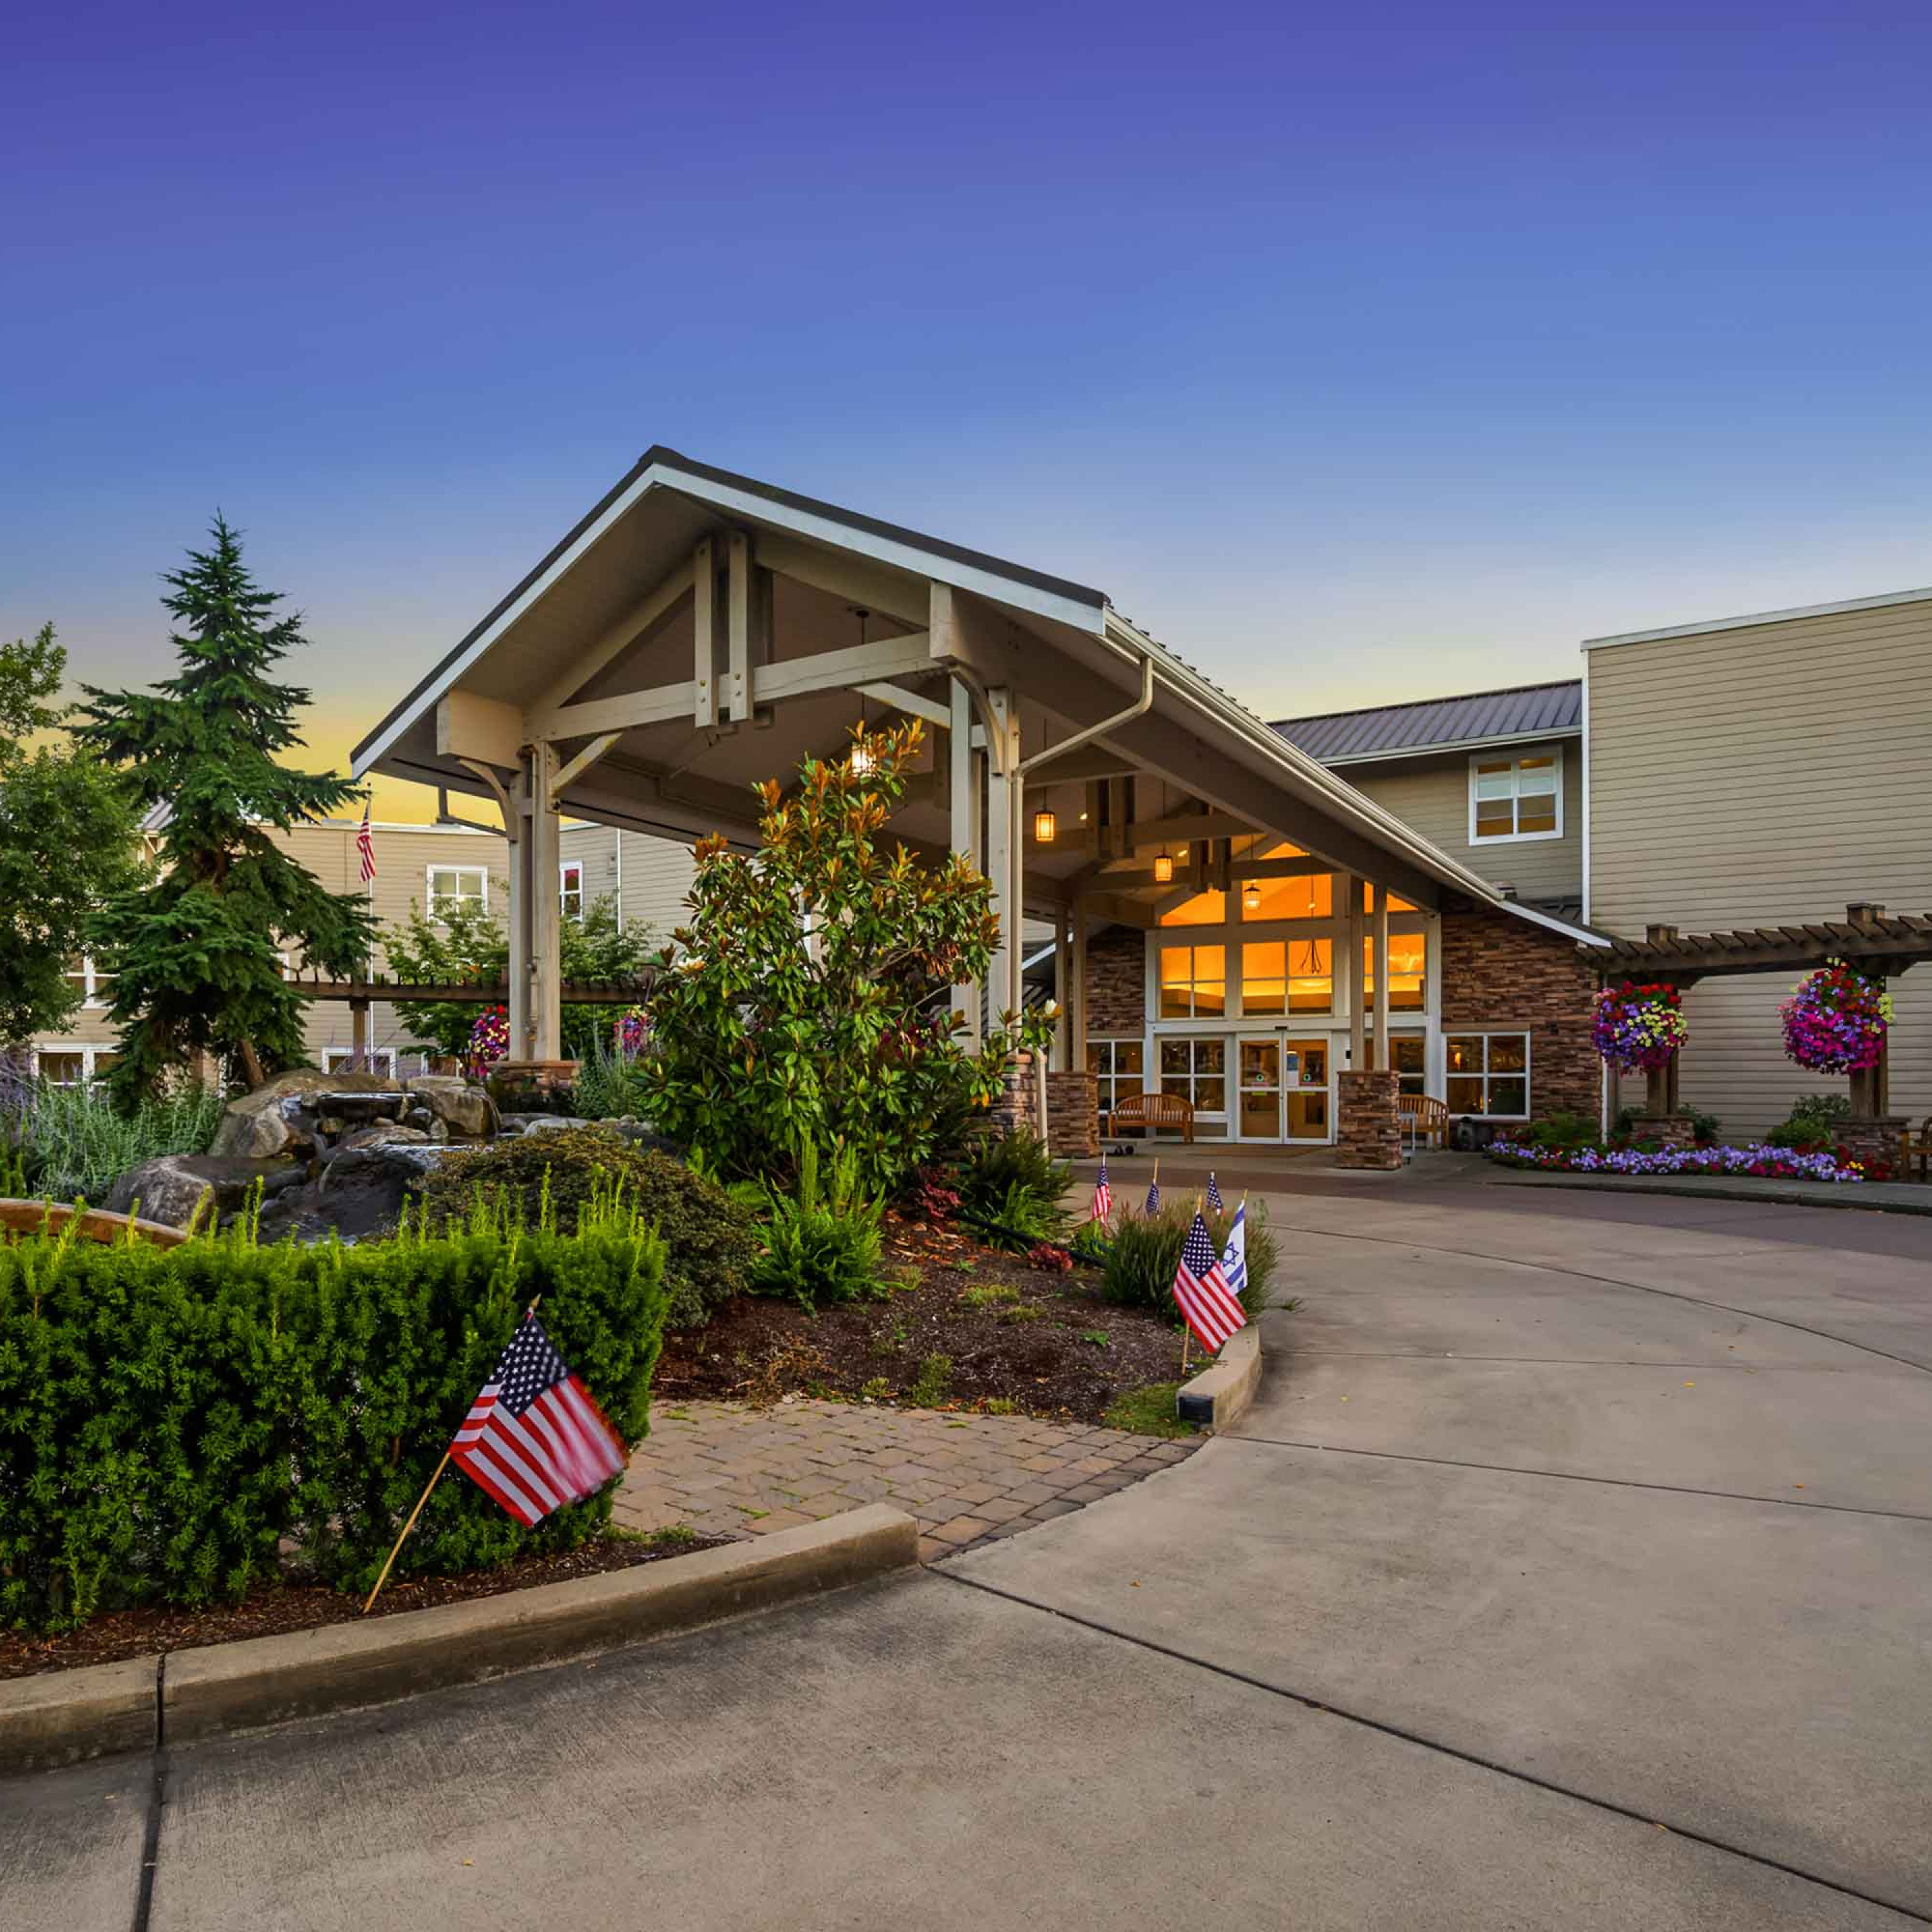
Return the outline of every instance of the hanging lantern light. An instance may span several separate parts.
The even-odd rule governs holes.
[[[1043,844],[1054,843],[1057,833],[1057,817],[1050,808],[1042,808],[1035,813],[1034,822],[1034,838],[1036,842]]]
[[[860,718],[852,751],[848,758],[849,768],[854,777],[863,778],[870,775],[876,764],[876,753],[866,735],[867,722],[865,698],[862,690]],[[866,642],[866,629],[869,610],[856,607],[854,613],[859,621],[859,642],[862,648]]]
[[[1171,856],[1163,851],[1156,855],[1154,865],[1154,875],[1156,883],[1162,884],[1171,883],[1174,871],[1174,862]]]
[[[856,740],[849,759],[850,769],[854,776],[862,778],[869,775],[874,768],[875,757],[872,748],[865,739],[861,737]]]
[[[1244,909],[1250,913],[1258,912],[1262,905],[1262,895],[1258,883],[1251,880],[1244,886],[1243,902]]]

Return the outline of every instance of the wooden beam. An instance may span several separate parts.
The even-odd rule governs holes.
[[[1156,924],[1154,908],[1132,900],[1106,894],[1090,892],[1082,896],[1082,903],[1096,921],[1122,924],[1144,930],[1152,930]]]
[[[856,690],[860,684],[886,680],[931,668],[927,634],[920,632],[772,663],[754,673],[754,700],[763,704],[825,691]]]
[[[696,544],[694,558],[694,699],[692,713],[694,724],[700,729],[715,725],[718,721],[718,613],[716,599],[716,566],[715,544],[706,538]]]
[[[594,739],[555,773],[553,782],[554,790],[559,792],[606,754],[616,745],[621,734],[614,730]]]
[[[571,704],[530,714],[526,723],[530,740],[552,742],[692,718],[703,704],[704,694],[694,680]]]
[[[754,554],[759,563],[774,572],[856,605],[911,623],[923,626],[928,620],[927,580],[783,533],[760,530],[754,537]]]
[[[469,765],[472,760],[513,771],[520,765],[522,746],[527,741],[522,715],[515,706],[457,688],[446,693],[437,700],[435,712],[436,752],[440,757],[453,758]]]
[[[742,532],[733,532],[728,538],[728,663],[722,698],[722,708],[731,719],[742,721],[748,716],[750,706],[752,631],[753,615],[752,568],[749,538]]]
[[[652,626],[692,587],[693,567],[688,561],[680,564],[644,597],[608,628],[592,645],[575,658],[527,708],[537,711],[549,710],[566,703]]]
[[[951,729],[952,716],[949,706],[888,682],[879,682],[860,685],[856,688],[862,694],[889,705],[908,716],[917,717],[941,729]]]
[[[1306,856],[1299,858],[1233,863],[1230,875],[1232,881],[1316,876],[1329,873],[1334,869],[1326,860]],[[1150,866],[1138,861],[1099,866],[1082,875],[1098,888],[1128,888],[1160,883]],[[1221,884],[1218,864],[1199,872],[1185,860],[1175,860],[1174,884],[1186,886],[1191,893]]]
[[[1132,844],[1138,848],[1168,842],[1223,838],[1232,836],[1250,836],[1264,830],[1228,813],[1210,812],[1198,814],[1178,814],[1158,820],[1132,821],[1131,826]],[[1054,842],[1058,848],[1070,851],[1100,853],[1100,827],[1091,824],[1060,833]],[[1029,774],[1029,783],[1058,782],[1054,776],[1043,782]],[[1324,862],[1313,869],[1332,869]]]

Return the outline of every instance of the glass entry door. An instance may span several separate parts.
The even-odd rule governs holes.
[[[1330,1138],[1330,1098],[1329,1090],[1329,1044],[1327,1038],[1243,1039],[1238,1043],[1238,1135],[1249,1140],[1328,1142]]]

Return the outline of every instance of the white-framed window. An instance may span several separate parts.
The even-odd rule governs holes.
[[[427,900],[430,918],[439,920],[446,919],[451,911],[460,907],[488,910],[488,871],[485,866],[452,866],[430,865],[426,870]]]
[[[1096,1076],[1098,1108],[1102,1114],[1109,1113],[1120,1100],[1142,1094],[1144,1085],[1144,1045],[1141,1037],[1089,1039],[1087,1043],[1088,1070]]]
[[[374,1048],[359,1055],[351,1048],[329,1048],[323,1050],[322,1070],[326,1072],[349,1071],[371,1072],[386,1078],[395,1078],[394,1049],[390,1048]]]
[[[1559,838],[1563,832],[1562,748],[1557,747],[1516,757],[1506,754],[1472,754],[1469,767],[1469,840],[1472,844]]]
[[[88,1008],[104,1008],[110,1003],[113,974],[98,969],[90,956],[72,962],[66,970],[65,977],[70,988],[81,995],[81,1004]]]
[[[1163,945],[1159,949],[1158,1016],[1162,1018],[1222,1016],[1226,1010],[1226,947],[1223,945]]]
[[[1167,1036],[1158,1041],[1160,1090],[1180,1094],[1191,1101],[1197,1114],[1223,1115],[1227,1111],[1227,1040],[1222,1037]]]
[[[1390,965],[1389,1000],[1391,1012],[1421,1012],[1426,1000],[1428,940],[1425,929],[1411,932],[1391,931],[1388,937]],[[1363,979],[1365,1010],[1372,1012],[1375,1003],[1376,967],[1374,936],[1371,934],[1364,938]]]
[[[582,923],[584,914],[584,868],[580,861],[565,861],[560,864],[560,898],[561,916]]]
[[[1446,1100],[1450,1114],[1502,1120],[1528,1119],[1530,1095],[1530,1038],[1526,1031],[1483,1033],[1451,1033],[1445,1035]]]
[[[35,1048],[33,1068],[38,1077],[53,1085],[71,1087],[103,1078],[122,1058],[118,1050],[108,1047],[78,1047],[64,1045]]]

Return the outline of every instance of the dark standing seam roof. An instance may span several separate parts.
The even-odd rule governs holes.
[[[1571,680],[1419,702],[1401,704],[1277,722],[1272,727],[1307,754],[1329,764],[1412,748],[1422,751],[1544,732],[1559,734],[1581,730],[1582,682]]]

